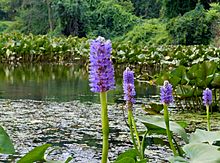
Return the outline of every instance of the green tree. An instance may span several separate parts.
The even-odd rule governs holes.
[[[162,4],[161,13],[163,17],[170,18],[176,17],[182,15],[183,15],[187,12],[191,10],[195,9],[195,8],[198,2],[199,3],[203,5],[205,9],[209,9],[210,8],[210,4],[214,2],[219,2],[219,0],[162,0]]]
[[[125,33],[129,31],[132,27],[140,21],[140,19],[132,14],[132,13],[126,11],[126,8],[117,3],[113,0],[105,0],[107,1],[102,1],[98,4],[97,9],[93,12],[92,13],[92,18],[89,34],[95,36],[99,35],[108,38],[116,37],[117,36],[121,36]]]
[[[65,35],[72,35],[82,37],[86,35],[86,25],[87,25],[89,21],[88,12],[90,11],[90,7],[93,8],[94,6],[88,4],[87,0],[60,0],[55,3],[55,11],[57,12],[59,19],[61,27],[61,32]]]
[[[140,16],[144,18],[158,18],[160,16],[160,12],[162,4],[162,1],[160,0],[132,0],[132,2],[134,6],[135,10],[134,11],[136,16]]]
[[[19,12],[19,17],[17,18],[18,24],[17,29],[21,31],[22,32],[26,33],[41,34],[45,34],[53,30],[56,19],[55,19],[51,6],[51,1],[49,0],[37,0],[39,1],[33,0],[23,0],[20,7]]]
[[[167,25],[167,29],[170,35],[173,39],[173,43],[175,44],[194,45],[203,44],[208,45],[212,37],[211,28],[210,30],[211,26],[213,20],[207,18],[205,9],[204,9],[203,5],[199,4],[198,4],[195,9],[184,14],[183,16],[179,16],[170,20],[169,24]]]

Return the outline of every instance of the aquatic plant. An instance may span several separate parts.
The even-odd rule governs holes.
[[[106,40],[102,37],[98,37],[97,39],[92,41],[90,45],[90,71],[89,78],[91,90],[93,92],[100,93],[101,110],[102,128],[103,138],[102,159],[102,163],[106,163],[108,158],[108,154],[109,142],[108,144],[109,130],[108,112],[107,107],[107,91],[115,88],[114,70],[113,67],[112,63],[110,59],[112,49],[110,40]]]
[[[161,103],[163,103],[164,107],[164,118],[166,126],[166,130],[168,138],[169,143],[174,155],[178,155],[177,154],[176,150],[172,141],[172,137],[170,129],[169,119],[168,106],[169,104],[173,102],[172,87],[173,86],[169,83],[170,82],[166,80],[165,82],[164,80],[164,84],[160,89],[160,95]]]
[[[53,147],[52,146],[51,144],[45,144],[38,146],[34,148],[26,154],[19,160],[18,159],[17,163],[24,163],[41,162],[58,162],[56,163],[61,162],[68,163],[74,158],[70,157],[67,157],[65,161],[57,160],[51,160],[47,159],[47,156],[58,147],[54,148],[53,148],[48,151],[47,151],[49,147]]]
[[[210,131],[211,129],[210,119],[209,106],[211,105],[212,101],[212,91],[208,88],[206,88],[203,92],[203,104],[204,104],[206,108],[207,118],[207,130]]]
[[[134,83],[134,72],[132,71],[128,68],[126,68],[126,69],[123,73],[123,85],[124,95],[124,99],[126,102],[126,108],[128,111],[128,123],[130,128],[131,136],[133,143],[134,146],[141,159],[143,159],[143,154],[141,154],[140,150],[141,146],[139,138],[139,136],[136,125],[133,114],[132,110],[133,108],[133,104],[135,103],[135,99],[134,96],[136,95]],[[137,145],[134,137],[134,132],[135,132],[137,143]]]
[[[134,96],[136,95],[134,83],[134,72],[132,71],[127,67],[125,71],[123,73],[123,84],[124,98],[125,102],[126,100],[127,106],[128,108],[132,108],[128,106],[131,105],[135,103],[135,99]]]
[[[218,66],[220,66],[214,61],[204,61],[203,63],[199,63],[194,65],[190,67],[187,67],[182,65],[169,71],[161,73],[157,76],[155,82],[158,86],[162,84],[164,80],[169,80],[173,87],[174,94],[175,98],[175,105],[180,108],[183,108],[196,110],[200,110],[203,108],[202,105],[202,91],[208,87],[211,87],[213,91],[213,97],[219,97],[219,94],[220,95],[218,90],[220,86],[220,75]],[[217,109],[219,106],[218,98],[213,98],[213,110]]]

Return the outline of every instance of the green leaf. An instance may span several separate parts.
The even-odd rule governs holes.
[[[177,81],[170,80],[171,84],[172,82],[175,83],[176,83],[176,86],[180,81],[182,85],[183,84],[186,84],[188,81],[189,80],[186,75],[186,68],[184,66],[180,65],[179,67],[175,69],[171,72],[171,76],[176,76],[174,77],[179,78],[178,81],[179,79],[178,83],[176,78],[176,80]],[[175,78],[172,77],[172,79],[175,79]]]
[[[216,88],[220,88],[220,74],[218,73],[216,73],[214,78],[212,82],[211,83],[212,86]]]
[[[151,116],[145,115],[147,116],[142,116],[138,118],[147,128],[149,133],[164,134],[166,134],[166,126],[164,120],[165,119],[161,116]],[[184,129],[179,124],[172,121],[170,121],[170,130],[175,133],[181,136],[184,141],[187,142],[188,142],[187,134],[186,133]]]
[[[180,99],[190,98],[194,96],[195,96],[195,94],[198,96],[200,92],[196,91],[197,90],[193,87],[189,85],[179,85],[175,88],[177,88],[176,91],[176,93]]]
[[[190,136],[189,142],[192,143],[209,143],[211,146],[214,142],[219,141],[220,141],[220,131],[207,131],[199,129],[197,129],[194,134],[193,132]]]
[[[144,142],[145,143],[143,147],[146,148],[148,146],[150,146],[154,144],[155,145],[160,145],[164,146],[165,145],[169,146],[169,142],[165,141],[161,138],[157,137],[145,137]]]
[[[69,163],[73,158],[72,157],[68,157],[65,161],[65,163]]]
[[[9,136],[3,128],[3,127],[0,126],[0,153],[7,154],[11,154],[15,153],[15,150],[13,145],[11,141]]]
[[[213,79],[214,77],[214,75],[213,75],[217,69],[217,66],[215,62],[210,62],[206,61],[201,64],[197,64],[195,65],[190,68],[187,75],[188,75],[189,79],[194,80],[192,79],[196,79],[196,82],[198,86],[203,87],[207,87]]]
[[[142,109],[150,114],[154,114],[152,115],[156,114],[160,114],[160,113],[163,109],[163,104],[159,103],[154,103],[152,102],[147,105],[146,106],[142,105]]]
[[[119,155],[114,163],[118,163],[118,161],[120,161],[125,158],[130,158],[134,160],[136,160],[136,158],[138,154],[136,150],[134,149],[130,149],[128,150],[123,153]]]
[[[126,157],[121,159],[118,161],[113,162],[115,163],[135,163],[135,160],[133,158],[129,157]]]
[[[183,147],[183,149],[188,157],[190,158],[189,162],[192,163],[219,163],[220,161],[220,152],[218,147],[209,144],[199,143],[195,143],[191,144],[188,144]]]
[[[29,163],[37,161],[45,161],[44,157],[45,153],[46,150],[50,147],[52,146],[49,144],[44,144],[44,145],[36,147],[24,156],[17,162],[20,163]]]

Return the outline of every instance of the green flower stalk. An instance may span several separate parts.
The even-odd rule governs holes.
[[[102,126],[103,140],[102,157],[102,163],[106,163],[108,158],[108,153],[109,145],[108,141],[109,133],[109,122],[108,118],[107,101],[107,93],[105,92],[101,92],[100,94],[101,110],[101,114]]]
[[[101,112],[102,128],[103,137],[102,156],[102,163],[107,163],[108,157],[109,141],[108,143],[109,131],[109,122],[108,118],[107,101],[107,91],[115,88],[114,70],[113,67],[112,63],[110,59],[112,48],[111,43],[108,39],[107,41],[103,38],[102,37],[98,37],[97,39],[92,41],[90,45],[90,70],[89,79],[90,83],[91,91],[94,92],[100,93]]]
[[[176,149],[172,141],[172,135],[170,129],[169,120],[168,105],[173,102],[172,87],[172,86],[168,81],[164,81],[164,85],[160,88],[160,93],[161,103],[163,103],[164,107],[164,118],[166,127],[166,131],[169,143],[174,155],[176,156],[177,154]]]
[[[205,88],[207,89],[203,91],[203,103],[206,107],[207,121],[207,130],[210,131],[211,129],[210,119],[209,106],[211,105],[212,101],[212,92],[209,88]]]

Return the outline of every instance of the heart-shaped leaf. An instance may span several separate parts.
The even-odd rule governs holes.
[[[189,142],[192,143],[209,143],[211,146],[214,142],[219,141],[220,141],[220,131],[207,131],[199,129],[197,129],[194,134],[193,132],[190,136]]]
[[[161,116],[151,116],[145,115],[147,116],[142,116],[138,118],[147,128],[149,133],[152,134],[152,133],[161,134],[166,134],[166,126],[164,120],[165,119]],[[188,142],[188,138],[186,133],[184,129],[178,123],[171,121],[170,122],[170,130],[175,133],[181,136],[184,141],[187,142]]]
[[[202,143],[195,143],[191,144],[191,143],[184,146],[183,149],[188,157],[190,158],[189,162],[192,163],[219,163],[220,161],[220,154],[219,147],[208,144]]]

